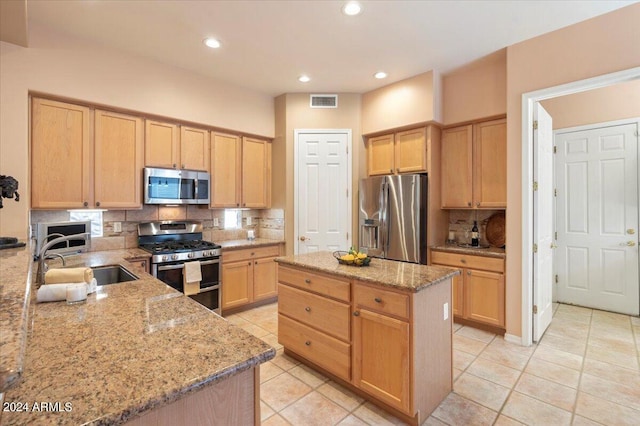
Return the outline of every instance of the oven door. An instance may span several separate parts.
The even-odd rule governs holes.
[[[216,313],[220,314],[220,302],[221,298],[220,289],[220,258],[206,259],[200,261],[202,278],[199,294],[189,296]],[[180,292],[184,292],[183,277],[184,262],[169,262],[171,263],[156,264],[152,265],[152,273],[157,278]]]

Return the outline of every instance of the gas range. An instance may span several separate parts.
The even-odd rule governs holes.
[[[140,248],[153,254],[152,263],[175,261],[196,260],[209,257],[220,256],[221,252],[221,246],[207,241],[199,240],[181,240],[176,241],[165,241],[154,243],[141,244]]]
[[[144,250],[152,253],[151,263],[173,262],[195,260],[206,258],[217,257],[221,256],[221,245],[202,240],[202,223],[194,221],[163,221],[142,223],[138,225],[139,247]]]
[[[221,313],[221,246],[214,243],[202,240],[202,223],[195,221],[163,221],[142,223],[138,225],[138,245],[142,249],[152,253],[150,272],[155,277],[177,290],[182,292],[214,312]],[[201,274],[199,288],[185,287],[183,272],[185,268],[185,263],[198,260]]]

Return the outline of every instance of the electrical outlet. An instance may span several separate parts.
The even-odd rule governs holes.
[[[443,306],[443,320],[447,320],[449,317],[449,312],[448,303],[445,303]]]
[[[213,217],[213,226],[218,227],[219,225],[219,218],[215,217],[214,219]]]
[[[246,219],[246,224],[247,226],[251,226],[252,224],[252,219],[249,215]]]
[[[121,222],[114,222],[113,224],[113,228],[114,232],[118,232],[116,233],[122,232],[122,226]]]

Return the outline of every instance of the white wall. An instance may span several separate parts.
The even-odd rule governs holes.
[[[131,56],[80,40],[52,33],[38,26],[30,26],[30,48],[24,48],[0,41],[0,174],[14,176],[20,183],[21,202],[6,200],[4,208],[0,210],[0,236],[12,236],[23,238],[27,236],[30,195],[29,180],[29,114],[28,93],[32,91],[115,107],[269,137],[274,137],[274,102],[271,96],[230,85],[182,69],[161,64],[145,58]]]

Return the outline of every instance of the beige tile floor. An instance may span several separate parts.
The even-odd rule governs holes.
[[[499,336],[476,329],[454,324],[454,390],[431,415],[424,425],[640,425],[640,318],[621,315],[567,305],[556,305],[552,323],[539,344],[529,348],[507,343]],[[277,348],[277,356],[261,367],[261,416],[263,425],[399,425],[403,423],[322,375],[286,356],[277,340],[277,304],[272,304],[227,317],[231,321]]]

